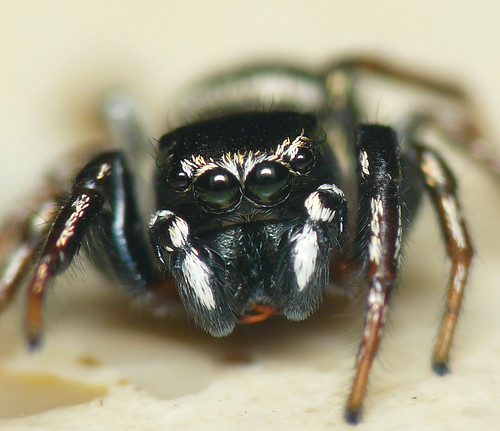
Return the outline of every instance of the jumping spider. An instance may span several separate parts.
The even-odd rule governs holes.
[[[31,347],[38,346],[42,332],[42,299],[52,280],[70,266],[82,245],[97,268],[114,277],[151,310],[159,312],[180,301],[195,323],[215,337],[229,335],[238,322],[254,323],[278,313],[291,320],[303,320],[315,311],[330,283],[341,286],[366,283],[368,291],[365,327],[356,362],[356,371],[346,409],[346,421],[356,424],[360,419],[370,368],[377,352],[391,293],[396,286],[402,245],[425,190],[429,194],[436,211],[452,265],[444,316],[432,360],[435,373],[448,373],[449,353],[473,251],[456,195],[456,183],[444,160],[422,142],[423,131],[435,129],[451,140],[471,149],[479,134],[466,114],[455,116],[452,122],[440,111],[409,112],[397,129],[375,124],[359,124],[363,114],[357,94],[357,82],[364,75],[378,75],[423,89],[454,101],[460,108],[468,103],[460,91],[451,86],[368,59],[355,59],[336,63],[322,73],[315,74],[288,67],[275,66],[247,69],[212,79],[194,90],[186,106],[197,114],[158,140],[154,175],[155,209],[149,223],[149,238],[134,189],[134,178],[139,174],[128,167],[137,165],[135,119],[123,113],[116,118],[108,109],[108,123],[126,147],[98,153],[80,170],[69,189],[61,191],[59,181],[47,184],[32,213],[7,225],[0,233],[3,269],[0,281],[0,310],[10,302],[27,272],[32,274],[28,283],[27,336]],[[51,222],[43,226],[38,223],[42,214]]]

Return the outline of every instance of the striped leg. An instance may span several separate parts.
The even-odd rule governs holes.
[[[481,125],[477,120],[477,114],[472,102],[464,90],[452,82],[433,78],[413,70],[384,62],[379,59],[364,56],[344,59],[331,65],[328,70],[325,79],[329,96],[329,103],[333,110],[342,114],[339,118],[347,118],[354,114],[356,119],[356,109],[354,98],[358,83],[363,79],[371,76],[385,79],[389,82],[398,83],[408,88],[413,88],[426,91],[430,95],[438,96],[442,102],[446,102],[444,110],[442,104],[435,105],[431,102],[425,111],[417,111],[407,115],[398,130],[400,136],[421,136],[430,131],[435,132],[447,142],[464,150],[475,159],[487,167],[488,171],[498,179],[500,178],[500,161],[494,147],[484,139]],[[357,124],[352,119],[350,124]],[[344,124],[342,119],[339,124]]]
[[[53,218],[54,212],[57,208],[57,190],[52,184],[47,184],[34,198],[23,214],[16,214],[0,227],[0,313],[10,304],[30,269],[37,253],[42,245],[50,222]]]
[[[401,221],[400,185],[401,179],[400,166],[398,158],[396,137],[392,129],[383,126],[365,125],[358,128],[356,149],[358,158],[360,218],[358,222],[358,233],[354,247],[359,254],[359,259],[365,262],[369,290],[365,326],[357,358],[356,371],[346,408],[345,417],[348,422],[355,424],[359,422],[370,370],[379,345],[387,311],[390,294],[396,282],[400,252],[402,228]]]
[[[473,253],[472,246],[456,195],[456,184],[452,174],[442,159],[433,151],[421,146],[415,146],[416,151],[424,181],[438,215],[442,232],[446,242],[447,252],[452,262],[445,312],[439,336],[435,348],[433,358],[433,370],[441,376],[449,372],[449,353],[454,334],[464,290]]]
[[[122,156],[117,152],[102,153],[88,163],[81,171],[77,177],[68,198],[54,219],[40,254],[28,287],[27,324],[28,340],[32,348],[38,346],[42,332],[42,303],[45,292],[53,279],[70,265],[81,247],[83,240],[87,238],[96,252],[89,255],[100,267],[110,272],[134,292],[157,285],[159,278],[147,238],[141,226],[129,173]]]

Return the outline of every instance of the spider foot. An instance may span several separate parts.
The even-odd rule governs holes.
[[[359,409],[352,409],[348,407],[347,407],[344,414],[344,418],[347,423],[351,425],[356,425],[360,423],[362,419],[362,411]]]
[[[434,373],[440,376],[444,376],[450,373],[450,368],[448,363],[444,363],[433,361],[432,365],[432,369]]]

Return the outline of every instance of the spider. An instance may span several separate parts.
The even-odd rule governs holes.
[[[378,348],[392,291],[396,288],[402,248],[424,192],[428,193],[435,208],[452,265],[444,314],[432,359],[433,369],[440,376],[449,372],[449,354],[473,251],[458,200],[456,182],[441,155],[425,145],[425,132],[432,129],[481,157],[474,144],[480,136],[465,111],[450,117],[440,110],[410,111],[396,127],[359,123],[363,117],[357,83],[367,75],[381,76],[429,91],[464,108],[468,103],[461,91],[450,85],[367,58],[356,58],[335,62],[319,74],[280,65],[246,68],[209,79],[194,89],[179,110],[181,122],[157,141],[153,176],[154,206],[148,229],[140,208],[146,189],[136,196],[141,161],[146,152],[131,107],[123,101],[109,104],[105,113],[109,126],[122,147],[96,153],[65,189],[59,180],[50,181],[33,202],[33,213],[10,220],[0,232],[0,254],[3,264],[0,282],[0,311],[11,301],[27,273],[27,337],[31,348],[38,347],[42,333],[42,301],[52,280],[68,268],[82,247],[98,268],[127,288],[146,307],[160,314],[180,303],[196,324],[215,337],[228,336],[237,323],[257,323],[276,313],[295,321],[306,319],[317,309],[330,284],[347,289],[354,285],[367,285],[365,326],[356,361],[356,371],[345,409],[345,420],[354,424],[360,421],[369,373]]]

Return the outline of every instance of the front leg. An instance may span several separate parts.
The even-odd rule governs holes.
[[[194,319],[196,323],[213,336],[219,337],[227,335],[232,332],[237,321],[237,313],[235,309],[234,300],[226,293],[230,290],[227,286],[229,281],[225,279],[225,266],[223,258],[204,244],[198,239],[192,236],[187,222],[168,210],[159,210],[153,216],[150,223],[150,239],[161,262],[166,266],[168,273],[172,275],[177,286],[178,293],[187,311]]]
[[[291,320],[302,320],[308,317],[320,304],[324,290],[327,286],[329,281],[329,268],[332,249],[340,247],[340,240],[346,223],[347,211],[346,202],[344,194],[338,187],[332,184],[324,184],[308,196],[304,203],[306,216],[294,221],[292,226],[287,230],[281,239],[279,249],[279,255],[281,262],[276,277],[276,292],[275,299],[282,314]]]
[[[356,149],[358,161],[359,189],[359,211],[358,230],[354,249],[358,261],[365,267],[368,286],[367,310],[364,331],[357,358],[356,371],[346,409],[346,420],[354,424],[359,422],[370,370],[379,345],[385,321],[391,291],[395,287],[399,263],[402,229],[400,191],[401,173],[395,133],[388,127],[372,125],[363,125],[358,128]]]
[[[81,246],[84,238],[88,238],[90,256],[98,266],[111,272],[123,283],[133,291],[157,285],[159,278],[159,274],[153,261],[153,256],[140,222],[139,213],[132,191],[131,178],[120,152],[110,152],[99,155],[84,167],[76,179],[69,196],[53,221],[28,288],[27,329],[30,346],[35,348],[39,343],[42,331],[42,301],[47,288],[54,277],[62,272],[70,265]]]

